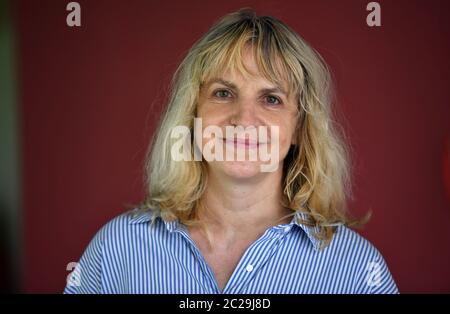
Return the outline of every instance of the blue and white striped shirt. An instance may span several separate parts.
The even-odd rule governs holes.
[[[223,290],[219,289],[212,271],[190,236],[185,225],[176,220],[167,223],[154,211],[144,213],[134,217],[127,212],[113,219],[100,229],[87,247],[76,268],[69,277],[64,293],[150,293],[173,294],[223,294],[322,293],[398,293],[398,289],[380,252],[368,241],[352,230],[342,225],[338,227],[330,244],[323,250],[319,250],[320,242],[313,235],[316,227],[309,227],[297,222],[297,218],[305,218],[302,213],[297,213],[289,224],[281,224],[268,228],[265,233],[247,248]]]

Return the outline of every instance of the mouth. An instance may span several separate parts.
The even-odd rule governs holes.
[[[267,144],[265,143],[264,143],[248,139],[235,138],[233,139],[222,138],[222,140],[225,144],[229,145],[233,145],[234,147],[250,149],[254,148],[258,148],[261,145]]]

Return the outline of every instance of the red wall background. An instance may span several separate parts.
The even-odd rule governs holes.
[[[341,118],[353,150],[355,196],[350,206],[356,215],[373,210],[373,218],[361,232],[382,252],[402,292],[450,292],[450,209],[443,182],[442,166],[444,139],[449,134],[450,26],[447,16],[450,7],[448,1],[380,1],[382,27],[371,28],[366,25],[367,1],[355,0],[333,1],[135,1],[80,1],[82,27],[72,29],[66,25],[66,0],[43,1],[23,0],[17,4],[17,14],[23,162],[24,242],[23,288],[27,292],[62,292],[67,274],[66,264],[77,260],[96,231],[110,219],[124,211],[127,203],[137,202],[143,195],[141,168],[146,148],[163,105],[171,75],[189,47],[221,16],[242,7],[253,7],[258,13],[278,16],[297,31],[324,56],[335,76]]]

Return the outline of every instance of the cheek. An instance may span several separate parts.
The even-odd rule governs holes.
[[[206,104],[202,106],[200,106],[197,110],[197,118],[201,118],[202,119],[202,123],[204,127],[211,125],[216,125],[220,126],[227,114],[226,111],[218,106],[213,106]]]
[[[281,124],[280,131],[280,157],[286,155],[289,150],[292,144],[293,139],[295,141],[296,136],[297,136],[296,132],[295,123],[287,123],[285,124]]]
[[[290,132],[287,128],[283,127],[284,128],[280,128],[280,137],[279,135],[280,143],[280,156],[285,154],[289,148],[290,146],[292,136],[291,135],[289,132]]]
[[[195,137],[195,142],[198,147],[204,148],[207,143],[211,141],[212,137],[212,133],[208,135],[205,131],[206,127],[214,126],[220,128],[224,125],[224,114],[219,111],[221,110],[216,110],[209,108],[205,107],[198,110],[196,118],[196,123],[194,126],[196,136]],[[210,128],[209,131],[214,130],[212,129]]]

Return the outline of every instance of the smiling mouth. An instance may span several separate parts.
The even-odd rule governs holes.
[[[248,139],[241,139],[237,138],[231,139],[222,138],[222,140],[225,144],[230,145],[232,145],[236,147],[251,148],[256,148],[262,145],[267,144],[265,143],[259,142]]]

